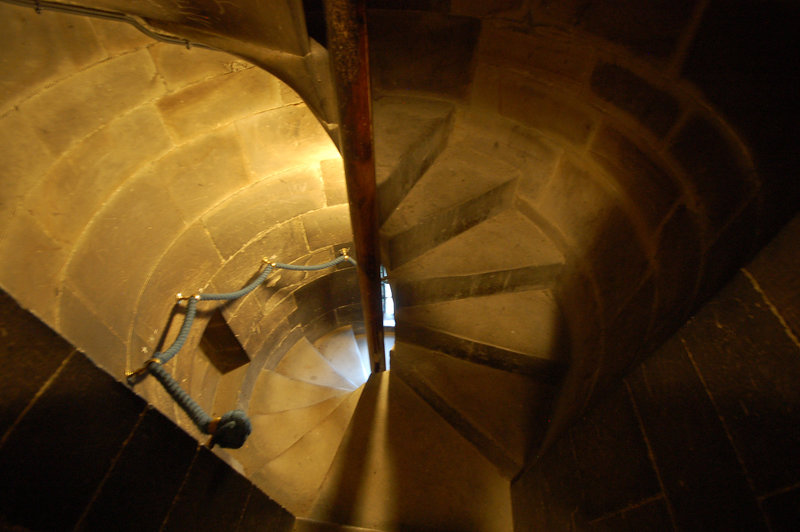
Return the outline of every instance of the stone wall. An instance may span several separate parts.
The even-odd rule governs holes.
[[[199,446],[195,440],[121,384],[117,382],[25,310],[21,309],[8,295],[0,291],[0,365],[0,494],[0,528],[7,530],[188,530],[291,530],[294,518],[206,447]]]
[[[787,228],[652,356],[634,370],[559,441],[514,483],[516,530],[794,530],[800,519],[800,393],[796,384],[800,376],[799,310],[800,294],[797,278],[800,218],[795,218]]]

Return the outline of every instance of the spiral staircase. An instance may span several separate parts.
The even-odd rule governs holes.
[[[747,167],[739,189],[724,183],[732,203],[719,206],[714,185],[695,177],[675,146],[692,112],[710,113],[702,98],[679,81],[662,79],[660,70],[596,35],[571,34],[560,26],[528,28],[524,14],[465,1],[458,14],[422,1],[420,11],[384,9],[391,1],[370,12],[373,77],[373,119],[382,259],[395,300],[396,327],[388,335],[389,371],[370,374],[353,266],[318,274],[282,273],[241,303],[226,305],[220,312],[245,351],[247,364],[220,377],[209,370],[196,334],[173,369],[186,388],[208,409],[243,408],[252,420],[253,432],[243,448],[219,453],[296,517],[295,531],[513,531],[511,486],[539,450],[581,414],[597,389],[610,385],[633,360],[662,339],[721,278],[730,258],[747,251],[730,234],[760,200],[750,186],[749,162],[730,164],[733,183],[741,164]],[[125,287],[87,288],[72,250],[59,282],[60,303],[41,303],[22,289],[8,291],[108,369],[129,368],[176,333],[175,327],[154,334],[170,307],[168,289],[191,282],[232,291],[245,282],[267,244],[289,255],[278,259],[302,265],[325,261],[352,241],[341,191],[329,186],[326,170],[341,164],[315,145],[309,151],[324,175],[308,187],[282,167],[258,190],[247,181],[186,206],[180,231],[211,234],[213,260],[187,245],[185,254],[196,266],[174,274],[182,239],[165,240],[125,299]],[[314,2],[276,1],[268,9],[255,0],[241,0],[223,8],[216,2],[149,2],[133,14],[150,29],[230,52],[275,74],[298,92],[281,116],[286,124],[305,103],[331,139],[338,135],[327,52]],[[600,75],[637,90],[652,81],[686,108],[667,128],[647,122],[671,114],[646,107],[643,120],[629,100],[603,96]],[[226,97],[258,93],[263,79],[231,61]],[[179,88],[146,99],[147,112],[185,112],[181,80],[165,79]],[[152,381],[137,390],[189,432],[194,430]],[[128,36],[115,41],[106,30],[107,64],[142,58],[119,50],[144,43]],[[215,110],[202,110],[209,129],[229,127],[225,100],[213,95]],[[98,323],[90,333],[75,329],[68,311],[77,300]],[[306,147],[303,139],[274,148],[254,141],[249,153],[273,150],[289,158]],[[103,221],[93,222],[64,241],[89,248]],[[325,182],[325,200],[296,215],[283,215],[284,204],[312,202]],[[193,123],[169,130],[177,150],[194,140]],[[274,140],[291,129],[264,122],[251,129]],[[106,360],[104,349],[118,337],[128,361]],[[119,307],[114,296],[132,305],[137,316],[120,318],[102,311]],[[130,2],[99,0],[85,3],[126,14]],[[632,83],[611,62],[617,61],[643,77]],[[157,186],[142,178],[141,194],[155,199]],[[73,142],[53,135],[50,147],[63,148]],[[204,71],[190,83],[217,83]],[[238,135],[252,126],[242,110]],[[325,232],[324,222],[346,229]],[[254,204],[234,203],[249,194]],[[407,55],[393,58],[402,44]],[[234,233],[227,242],[216,235]]]

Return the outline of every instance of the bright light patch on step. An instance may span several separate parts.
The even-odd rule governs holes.
[[[381,289],[383,312],[383,323],[384,327],[395,327],[395,308],[390,285],[387,280],[387,273],[385,268],[381,267],[380,271],[382,280],[381,285]]]

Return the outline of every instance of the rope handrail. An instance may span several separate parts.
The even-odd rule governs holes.
[[[324,263],[315,265],[300,265],[272,262],[265,258],[266,267],[253,281],[240,290],[227,293],[198,293],[187,297],[181,293],[177,294],[178,302],[187,301],[186,313],[177,337],[169,348],[162,352],[156,352],[146,361],[140,369],[126,373],[126,381],[131,386],[137,384],[149,374],[154,376],[167,392],[187,414],[202,433],[212,435],[210,446],[217,444],[227,448],[241,448],[252,429],[249,417],[241,410],[232,410],[217,418],[213,418],[207,414],[162,366],[170,360],[180,351],[187,339],[196,316],[198,301],[228,301],[237,299],[251,292],[264,282],[275,269],[282,269],[300,271],[316,271],[332,267],[346,261],[357,267],[356,261],[348,255],[348,249],[342,249],[339,257]]]

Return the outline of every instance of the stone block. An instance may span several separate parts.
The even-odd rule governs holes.
[[[91,219],[117,188],[148,160],[156,159],[171,146],[163,124],[155,108],[150,105],[145,105],[115,119],[77,144],[55,164],[26,198],[26,207],[54,237],[63,242],[74,243]]]
[[[241,387],[249,366],[244,365],[221,376],[216,388],[216,393],[214,399],[214,403],[211,411],[217,413],[223,413],[238,407]]]
[[[113,330],[123,338],[127,338],[134,318],[133,310],[151,270],[184,226],[176,207],[171,201],[159,182],[159,176],[152,175],[133,178],[124,183],[95,218],[94,222],[84,234],[81,244],[75,251],[66,271],[66,279],[73,284]]]
[[[187,222],[191,222],[207,212],[211,208],[246,186],[251,180],[244,162],[238,137],[233,127],[215,131],[177,147],[165,156],[152,164],[142,173],[149,179],[158,179],[168,191],[179,211]]]
[[[265,71],[257,68],[247,68],[202,81],[162,97],[157,104],[167,125],[179,141],[183,141],[243,118],[281,106],[281,92],[278,79]]]
[[[307,255],[308,251],[301,222],[296,220],[275,227],[253,240],[238,253],[226,261],[224,265],[215,276],[213,280],[214,286],[221,292],[229,292],[237,290],[243,287],[263,269],[263,257],[271,260],[290,263],[299,257]],[[274,290],[263,284],[257,291],[268,294]]]
[[[665,499],[661,497],[635,505],[631,508],[622,511],[616,514],[587,523],[586,529],[593,531],[618,532],[625,531],[634,532],[644,530],[654,531],[659,530],[667,531],[675,529]]]
[[[55,324],[58,291],[61,283],[61,272],[68,259],[70,249],[49,237],[42,229],[34,218],[23,210],[16,214],[7,230],[7,234],[0,244],[0,255],[3,259],[0,263],[0,282],[5,290],[9,291],[21,304],[32,311],[49,324]]]
[[[538,80],[548,79],[557,83],[583,83],[587,80],[591,67],[592,51],[566,32],[550,27],[541,26],[536,28],[531,32],[524,32],[502,27],[502,23],[494,23],[486,21],[483,25],[478,49],[479,65],[484,62],[506,69],[535,75]]]
[[[437,94],[447,97],[463,98],[467,93],[471,81],[473,57],[480,31],[480,24],[477,19],[432,13],[395,10],[379,10],[369,12],[368,21],[369,34],[380,35],[380,39],[372,39],[369,47],[373,88],[390,90],[409,90]]]
[[[765,499],[762,504],[770,526],[770,529],[775,532],[789,532],[793,531],[800,520],[800,488],[794,487],[793,489],[774,495]]]
[[[4,437],[7,431],[35,395],[73,350],[73,346],[24,309],[5,292],[0,291],[0,362],[4,370],[0,373],[0,438]]]
[[[144,338],[150,338],[154,346],[157,339],[153,331],[162,330],[168,317],[170,309],[174,307],[177,293],[196,294],[206,287],[214,275],[221,266],[222,262],[208,234],[200,223],[195,223],[180,234],[159,259],[158,263],[150,273],[135,311],[136,318],[135,331]],[[205,310],[214,308],[215,302],[199,303],[198,308]]]
[[[299,166],[307,166],[313,162],[340,157],[337,149],[319,122],[305,105],[294,105],[270,110],[239,120],[237,126],[243,141],[245,154],[255,175],[259,179]]]
[[[535,207],[539,214],[562,233],[569,243],[580,249],[585,249],[593,243],[615,211],[620,208],[606,187],[598,181],[598,176],[592,174],[575,161],[565,158],[561,162],[557,173],[542,190]]]
[[[800,376],[800,348],[794,339],[787,335],[783,325],[744,275],[738,276],[696,314],[688,326],[682,329],[681,336],[725,425],[757,495],[770,493],[796,483],[800,478],[800,427],[797,416],[800,405],[800,391],[796,385]]]
[[[12,106],[48,83],[62,78],[105,58],[105,54],[100,47],[89,19],[66,14],[47,12],[37,15],[33,9],[3,4],[1,13],[0,48],[4,51],[0,63],[3,71],[14,75],[5,75],[0,83],[0,116],[6,113]]]
[[[693,13],[696,0],[681,0],[677,1],[659,0],[645,4],[634,0],[620,0],[586,3],[576,0],[553,3],[547,0],[536,0],[531,4],[532,14],[538,18],[552,17],[560,22],[597,35],[617,44],[624,46],[649,59],[659,61],[666,61],[674,51]]]
[[[147,35],[129,24],[117,21],[108,20],[97,18],[89,18],[100,43],[110,56],[114,56],[142,48],[150,45],[154,45],[157,41]],[[174,48],[183,48],[179,46],[163,44],[166,46],[170,46]]]
[[[19,202],[46,172],[53,162],[54,158],[49,149],[38,136],[34,127],[29,123],[25,114],[18,111],[11,111],[0,119],[0,146],[2,146],[3,169],[2,186],[0,186],[0,239],[5,234],[9,221],[13,216]]]
[[[755,278],[766,296],[793,331],[796,336],[800,336],[800,279],[796,274],[800,267],[800,247],[796,244],[800,239],[800,216],[796,216],[766,247],[761,250],[755,260],[746,268]]]
[[[672,326],[677,326],[679,318],[688,310],[694,290],[700,278],[703,247],[702,239],[702,230],[697,216],[684,206],[679,206],[662,227],[660,234],[656,256],[655,278],[658,296],[657,320],[674,322]]]
[[[582,514],[585,519],[590,521],[626,508],[660,493],[660,487],[656,473],[650,459],[645,441],[625,387],[617,384],[615,389],[596,405],[570,431],[581,481],[581,489],[583,493]]]
[[[615,64],[600,62],[593,70],[590,81],[592,90],[596,95],[620,109],[632,115],[642,124],[658,136],[663,137],[670,129],[677,119],[680,113],[680,106],[676,98],[667,92],[655,87],[629,70]]]
[[[320,162],[321,174],[323,179],[327,205],[332,206],[348,202],[345,178],[343,164],[340,158],[324,160]]]
[[[212,78],[252,68],[249,63],[236,57],[224,52],[195,47],[188,49],[182,46],[178,46],[166,43],[157,43],[150,47],[150,52],[159,74],[164,78],[167,88],[171,92],[177,91],[189,85]]]
[[[717,412],[678,337],[674,336],[664,346],[635,371],[627,380],[658,470],[665,493],[672,506],[676,528],[681,530],[716,529],[766,530],[765,523],[743,471]]]
[[[208,531],[234,529],[238,524],[247,503],[251,485],[246,479],[237,473],[205,447],[200,447],[193,463],[163,526],[164,531],[185,530]]]
[[[576,101],[570,101],[563,96],[554,94],[543,86],[519,76],[508,74],[500,83],[500,99],[499,110],[502,115],[549,134],[560,136],[578,146],[584,145],[595,126],[596,119]]]
[[[117,379],[121,381],[126,370],[127,352],[126,343],[103,323],[102,319],[67,286],[62,288],[60,302],[61,312],[59,322],[59,331],[69,342],[92,359],[92,361]]]
[[[349,205],[344,204],[314,211],[303,215],[302,219],[310,249],[315,250],[325,247],[353,241],[350,219]]]
[[[293,529],[295,518],[286,510],[277,503],[271,499],[258,488],[252,485],[250,494],[237,531],[245,531],[261,529],[277,532],[289,532]]]
[[[591,150],[597,160],[627,194],[639,210],[651,229],[659,226],[681,193],[679,184],[659,163],[647,155],[626,136],[607,125],[602,125],[592,143]]]
[[[188,470],[197,449],[197,443],[156,410],[148,409],[105,480],[77,530],[154,530],[159,528],[164,520]]]
[[[720,129],[701,116],[694,116],[687,121],[673,139],[670,151],[688,173],[689,180],[693,185],[699,202],[705,210],[713,228],[719,230],[745,202],[756,188],[755,177],[752,169],[745,168],[742,161],[743,155],[725,137]]]
[[[64,530],[73,528],[131,432],[145,407],[144,402],[94,365],[80,353],[74,353],[56,377],[37,399],[6,439],[0,459],[0,513],[11,522],[35,530]]]
[[[164,88],[157,77],[155,68],[146,49],[119,56],[81,71],[51,86],[24,102],[20,108],[27,116],[39,135],[53,153],[61,153],[71,145],[123,113],[163,94]]]
[[[264,232],[275,226],[300,215],[323,207],[325,203],[322,179],[319,175],[318,166],[308,166],[288,171],[267,179],[263,179],[242,190],[204,216],[203,220],[223,258],[230,257]],[[296,246],[278,246],[273,249],[263,249],[262,253],[278,262],[290,262],[296,258],[308,253],[304,239],[296,242]],[[286,253],[291,248],[291,253]]]
[[[475,109],[495,112],[499,109],[500,95],[500,81],[503,77],[500,68],[480,61],[475,68],[470,93],[470,106]]]

